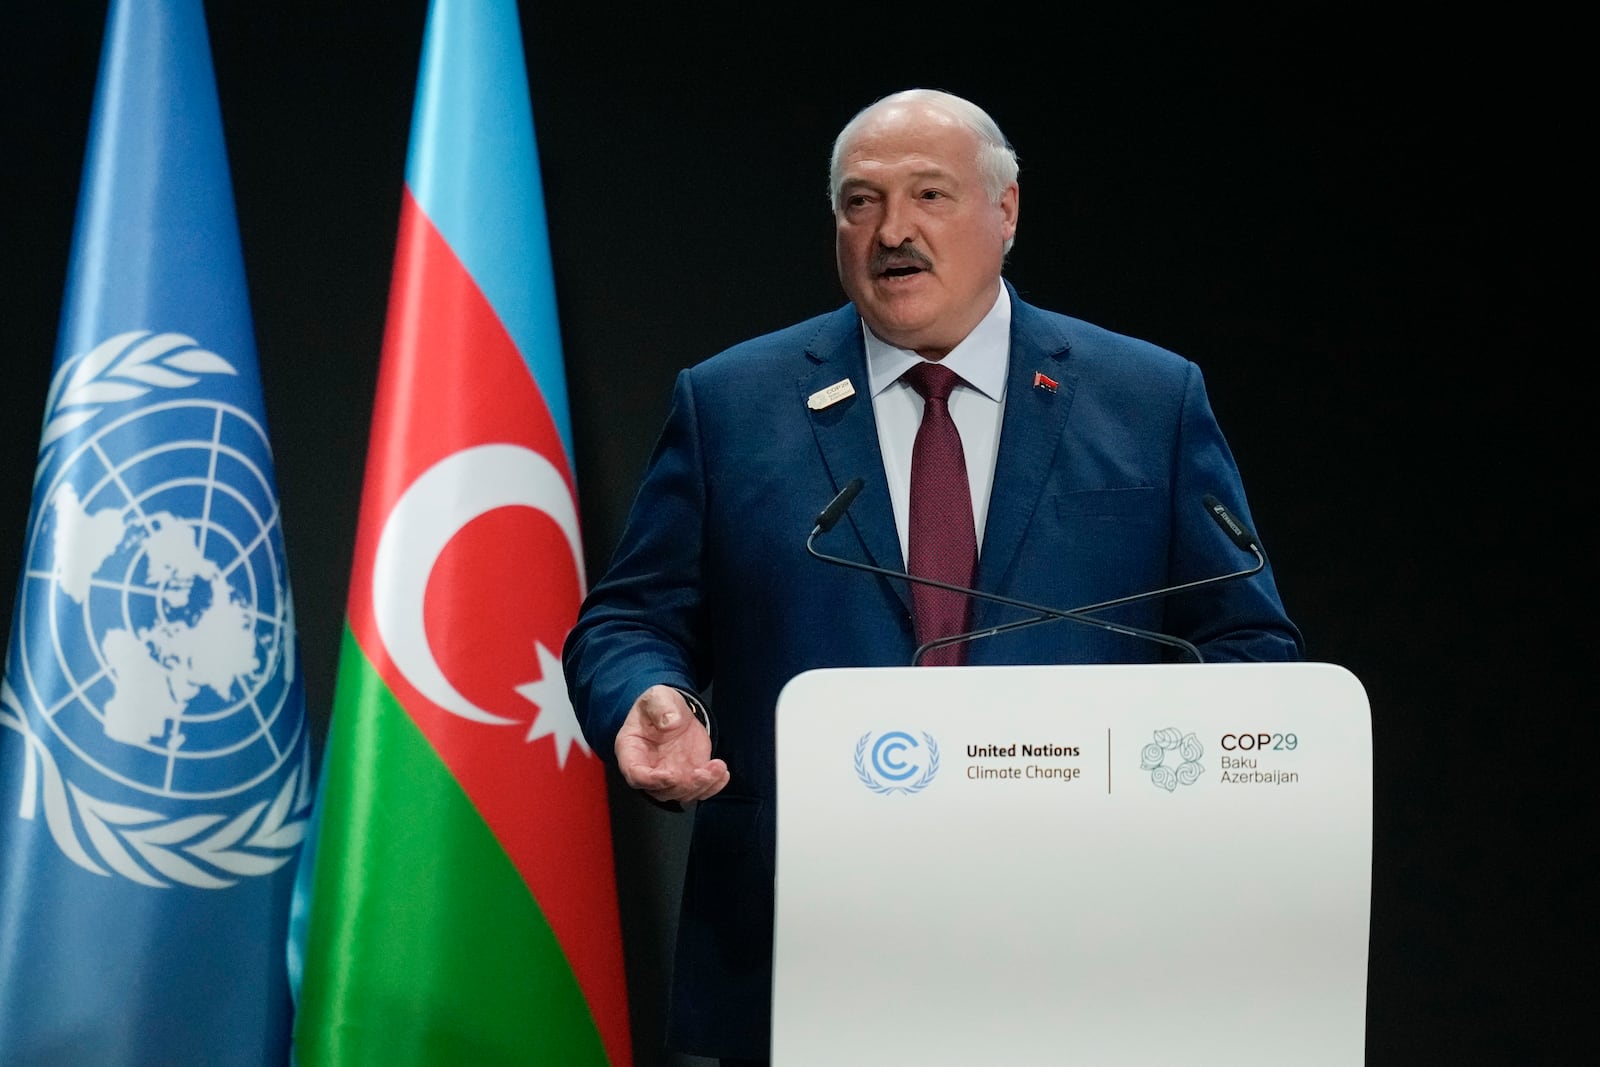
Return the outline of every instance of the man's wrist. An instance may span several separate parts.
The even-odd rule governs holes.
[[[679,689],[680,693],[696,719],[707,731],[708,736],[712,736],[712,726],[708,710],[696,695],[691,692]]]

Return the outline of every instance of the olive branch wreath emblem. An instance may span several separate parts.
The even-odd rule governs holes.
[[[18,732],[26,743],[19,816],[32,820],[41,799],[46,825],[61,852],[83,869],[108,877],[111,871],[143,885],[164,888],[179,884],[208,889],[228,888],[243,878],[268,874],[286,864],[305,836],[308,817],[290,818],[309,807],[308,752],[271,801],[261,801],[234,815],[206,813],[167,819],[160,813],[98,798],[63,777],[48,747],[29,728],[19,700],[8,682],[0,682],[0,726]],[[238,374],[230,363],[183,334],[139,330],[115,335],[61,368],[48,393],[36,478],[47,467],[52,449],[63,435],[93,419],[107,405],[137,399],[156,389],[181,389],[198,383],[202,374]],[[78,837],[80,823],[88,845]]]
[[[869,731],[861,737],[855,747],[854,766],[859,779],[872,791],[879,794],[916,793],[926,787],[936,775],[940,765],[939,748],[933,737],[925,731],[922,736],[929,750],[928,765],[917,781],[909,785],[886,785],[878,781],[867,768],[865,756],[872,735]]]
[[[105,405],[136,399],[156,388],[185,388],[200,382],[199,374],[238,374],[235,368],[222,357],[200,347],[194,339],[181,334],[138,330],[121,333],[104,341],[76,360],[68,361],[58,373],[47,395],[45,424],[40,438],[41,470],[51,446],[66,433],[96,417]]]
[[[236,884],[239,878],[268,874],[286,863],[304,837],[307,819],[288,816],[305,805],[303,784],[309,771],[304,758],[271,802],[260,801],[236,815],[200,814],[167,820],[159,813],[94,797],[62,776],[47,746],[29,729],[9,683],[0,683],[0,725],[20,733],[26,745],[20,817],[33,819],[38,801],[42,799],[46,825],[62,853],[82,868],[99,875],[109,875],[107,868],[133,881],[152,887],[166,888],[176,883],[207,889],[222,889]],[[79,822],[95,854],[91,856],[78,835]],[[218,877],[199,864],[239,877]]]

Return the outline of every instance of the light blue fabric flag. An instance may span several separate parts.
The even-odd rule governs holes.
[[[275,477],[217,94],[201,0],[111,0],[51,382],[47,395],[0,703],[0,1064],[272,1065],[287,1061],[292,1019],[284,951],[294,864],[310,807],[309,742]]]

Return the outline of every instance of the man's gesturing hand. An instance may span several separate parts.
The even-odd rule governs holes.
[[[618,768],[629,785],[660,801],[694,802],[718,793],[729,782],[729,772],[724,760],[711,758],[711,737],[692,712],[682,694],[670,686],[656,685],[645,691],[633,705],[616,738],[615,747]]]

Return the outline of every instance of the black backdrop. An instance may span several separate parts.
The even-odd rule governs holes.
[[[1370,1063],[1555,1061],[1575,1038],[1573,991],[1593,989],[1578,902],[1592,903],[1586,760],[1571,601],[1590,584],[1574,461],[1594,448],[1577,419],[1578,373],[1554,327],[1579,219],[1560,194],[1583,137],[1565,124],[1568,27],[1498,10],[1492,23],[1322,2],[1230,16],[1097,5],[1078,11],[943,10],[902,5],[763,14],[755,8],[568,3],[524,3],[523,22],[562,320],[589,573],[604,566],[662,415],[673,372],[734,341],[837,305],[824,172],[832,135],[857,107],[891,89],[925,84],[959,91],[989,108],[1021,152],[1023,213],[1009,274],[1026,298],[1162,344],[1198,360],[1244,473],[1260,531],[1313,657],[1352,669],[1371,697],[1377,772],[1369,1013]],[[320,737],[331,697],[425,11],[423,0],[248,3],[207,3],[251,290],[311,704]],[[102,5],[85,1],[0,14],[6,282],[0,289],[0,324],[8,351],[0,438],[0,561],[18,562],[102,32]],[[655,1063],[682,826],[618,792],[614,816],[640,1064]]]

